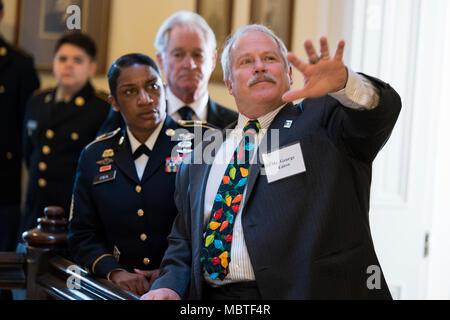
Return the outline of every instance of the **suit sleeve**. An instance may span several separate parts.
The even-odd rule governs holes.
[[[363,75],[373,83],[379,94],[379,103],[377,107],[371,110],[357,110],[345,107],[341,105],[335,99],[329,99],[323,115],[323,121],[328,131],[329,136],[352,157],[366,163],[371,163],[375,158],[377,154],[387,141],[393,129],[399,115],[401,107],[401,99],[394,89],[387,84],[375,78]]]
[[[69,225],[68,242],[69,252],[76,263],[88,268],[94,274],[106,278],[107,274],[115,269],[124,269],[113,257],[112,253],[106,248],[105,241],[105,233],[98,215],[98,213],[93,201],[91,192],[92,178],[90,178],[87,168],[86,150],[85,148],[80,157],[76,175],[73,192]]]
[[[182,165],[178,173],[176,178],[175,203],[177,207],[178,213],[173,225],[172,230],[168,237],[168,247],[161,263],[160,272],[160,277],[156,280],[152,286],[152,290],[160,288],[169,288],[175,291],[184,299],[186,298],[189,286],[191,273],[192,249],[190,220],[189,195],[189,191],[188,182],[189,166]]]

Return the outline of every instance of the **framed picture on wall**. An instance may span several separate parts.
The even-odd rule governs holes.
[[[216,66],[211,76],[211,81],[223,83],[223,72],[220,61],[221,50],[227,37],[231,33],[232,23],[232,19],[233,1],[229,0],[197,0],[197,13],[203,17],[212,29],[215,34],[217,43],[217,50],[218,50]]]
[[[275,1],[271,0],[251,0],[251,6],[250,23],[260,23],[272,29],[279,38],[283,40],[288,50],[291,50],[291,42],[293,18],[294,4],[294,0],[279,0]]]
[[[106,70],[106,60],[109,20],[110,0],[19,0],[18,4],[17,21],[18,21],[15,36],[15,43],[33,55],[36,67],[41,71],[51,71],[54,52],[54,47],[58,39],[65,33],[77,31],[77,29],[70,30],[69,27],[73,21],[79,21],[78,25],[82,31],[90,35],[97,45],[97,53],[98,73],[103,74]],[[71,6],[76,6],[77,11],[66,10]],[[79,20],[74,20],[73,14],[79,15]]]

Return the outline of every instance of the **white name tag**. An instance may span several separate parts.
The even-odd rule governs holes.
[[[301,148],[300,143],[297,143],[270,153],[261,155],[263,160],[265,168],[265,173],[267,177],[268,183],[271,183],[278,180],[306,171]]]

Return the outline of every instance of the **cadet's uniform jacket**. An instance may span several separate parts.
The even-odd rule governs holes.
[[[36,219],[43,215],[43,209],[50,205],[56,205],[64,207],[67,217],[69,213],[70,203],[77,163],[81,150],[95,138],[98,130],[108,114],[109,106],[100,93],[95,91],[91,84],[87,83],[68,103],[60,102],[55,102],[55,96],[56,90],[51,90],[37,95],[30,99],[28,104],[25,118],[24,149],[24,157],[29,170],[29,179],[27,188],[24,219],[22,223],[22,231],[32,229],[36,224]]]
[[[190,150],[192,146],[194,135],[191,131],[198,133],[210,127],[200,122],[188,121],[179,121],[178,125],[173,119],[167,116],[150,155],[141,179],[138,178],[129,140],[126,129],[105,134],[83,150],[78,165],[71,210],[68,240],[70,254],[75,262],[89,269],[91,273],[104,278],[114,269],[123,269],[132,272],[134,268],[148,270],[159,268],[161,260],[168,245],[167,238],[177,211],[174,202],[175,178],[179,159],[177,151]],[[184,128],[186,135],[180,137],[179,131]],[[200,130],[191,130],[195,126],[200,127]]]
[[[39,80],[34,68],[33,59],[25,53],[10,46],[0,37],[0,119],[1,123],[0,128],[1,145],[0,154],[0,180],[2,192],[0,198],[0,205],[13,204],[19,204],[21,197],[21,164],[22,142],[23,122],[26,102],[35,90],[39,88]]]

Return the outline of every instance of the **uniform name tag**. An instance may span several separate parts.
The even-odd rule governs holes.
[[[288,146],[270,153],[261,155],[263,160],[265,168],[265,173],[267,177],[268,183],[271,183],[278,180],[306,171],[301,148],[300,143],[296,143],[296,144]]]
[[[116,170],[100,174],[94,177],[93,185],[97,184],[105,182],[114,180],[116,176]]]

